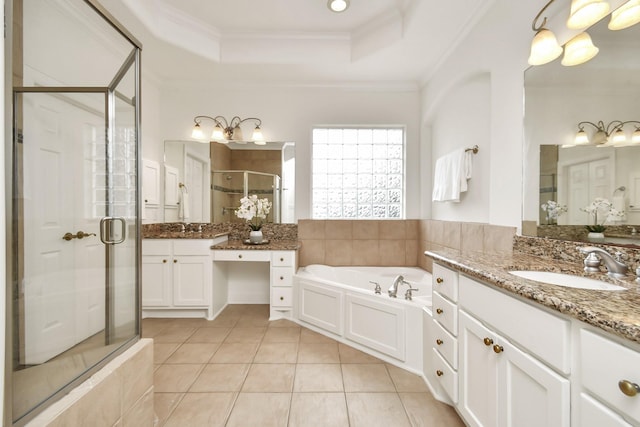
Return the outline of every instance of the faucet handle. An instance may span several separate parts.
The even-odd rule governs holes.
[[[627,260],[628,258],[627,254],[617,251],[619,252],[615,252],[614,257],[616,261],[621,262],[624,260]]]

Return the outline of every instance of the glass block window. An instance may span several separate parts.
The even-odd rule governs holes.
[[[313,128],[312,145],[312,219],[404,219],[404,129],[400,127],[394,128]]]

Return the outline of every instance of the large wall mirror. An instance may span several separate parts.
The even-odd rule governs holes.
[[[295,223],[295,144],[291,142],[270,142],[262,146],[232,143],[226,144],[212,143],[203,143],[192,141],[164,141],[164,222],[185,222],[194,223],[207,222],[216,223],[242,221],[235,217],[234,212],[240,206],[239,199],[248,194],[256,194],[261,198],[268,198],[274,205],[266,221],[278,223]]]
[[[604,243],[640,246],[640,142],[632,143],[632,135],[637,126],[632,123],[623,126],[627,143],[611,146],[604,144],[592,145],[596,138],[594,126],[587,124],[583,126],[592,143],[582,146],[575,145],[580,122],[604,123],[605,127],[614,121],[640,121],[640,24],[623,30],[611,31],[606,27],[610,19],[606,18],[589,29],[593,42],[600,50],[595,58],[582,65],[570,67],[561,66],[560,59],[548,64],[528,69],[525,74],[525,112],[523,234],[563,239],[588,241],[586,226],[594,224],[595,217],[582,210],[597,198],[608,199],[615,207],[624,211],[624,217],[606,222]],[[567,209],[555,218],[542,208],[549,201],[556,202]]]

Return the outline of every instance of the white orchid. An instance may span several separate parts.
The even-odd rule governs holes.
[[[608,199],[602,198],[595,198],[591,204],[585,207],[580,209],[581,210],[588,213],[594,217],[594,225],[587,225],[586,228],[591,232],[603,232],[605,228],[604,224],[608,221],[614,221],[622,219],[624,217],[624,213],[614,208],[612,203]]]
[[[557,219],[561,215],[569,210],[566,205],[562,205],[557,202],[552,200],[548,200],[547,202],[541,205],[541,207],[546,213],[547,220],[552,219]]]
[[[252,230],[256,231],[261,229],[264,221],[271,210],[272,204],[267,198],[259,199],[255,194],[240,199],[241,206],[234,212],[238,218],[245,219]]]

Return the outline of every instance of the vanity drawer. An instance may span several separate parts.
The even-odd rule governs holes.
[[[443,327],[455,336],[457,336],[458,330],[458,324],[457,305],[456,305],[440,295],[439,293],[433,292],[432,304],[434,320],[441,324]]]
[[[438,264],[433,264],[432,285],[432,289],[445,296],[453,302],[458,302],[458,282],[459,274],[455,271],[442,266]]]
[[[580,332],[581,361],[580,366],[583,387],[608,404],[634,420],[636,422],[640,422],[640,393],[634,396],[627,396],[619,389],[619,381],[627,381],[634,384],[640,384],[640,372],[638,368],[640,364],[640,353],[583,328]]]
[[[271,267],[271,286],[292,286],[293,282],[293,278],[294,272],[293,268],[289,267]]]
[[[455,372],[435,349],[432,349],[432,360],[433,368],[436,380],[441,386],[454,404],[458,404],[458,375],[456,371]]]
[[[437,350],[453,369],[457,370],[458,366],[458,343],[457,339],[447,332],[437,321],[433,320],[433,338],[432,347]]]
[[[210,255],[212,242],[210,239],[183,239],[179,240],[174,240],[174,255],[178,256],[185,255],[189,256],[190,255]]]
[[[259,250],[214,250],[214,261],[245,261],[270,262],[270,255],[269,251]]]
[[[288,307],[292,305],[293,291],[292,287],[273,287],[271,291],[271,307]]]
[[[273,251],[271,255],[271,265],[277,267],[295,267],[295,251]]]
[[[163,256],[170,256],[172,252],[172,240],[162,239],[142,239],[142,255]]]
[[[460,306],[473,314],[501,334],[509,338],[542,360],[566,374],[570,373],[571,369],[570,322],[533,305],[526,303],[484,284],[460,274]]]

